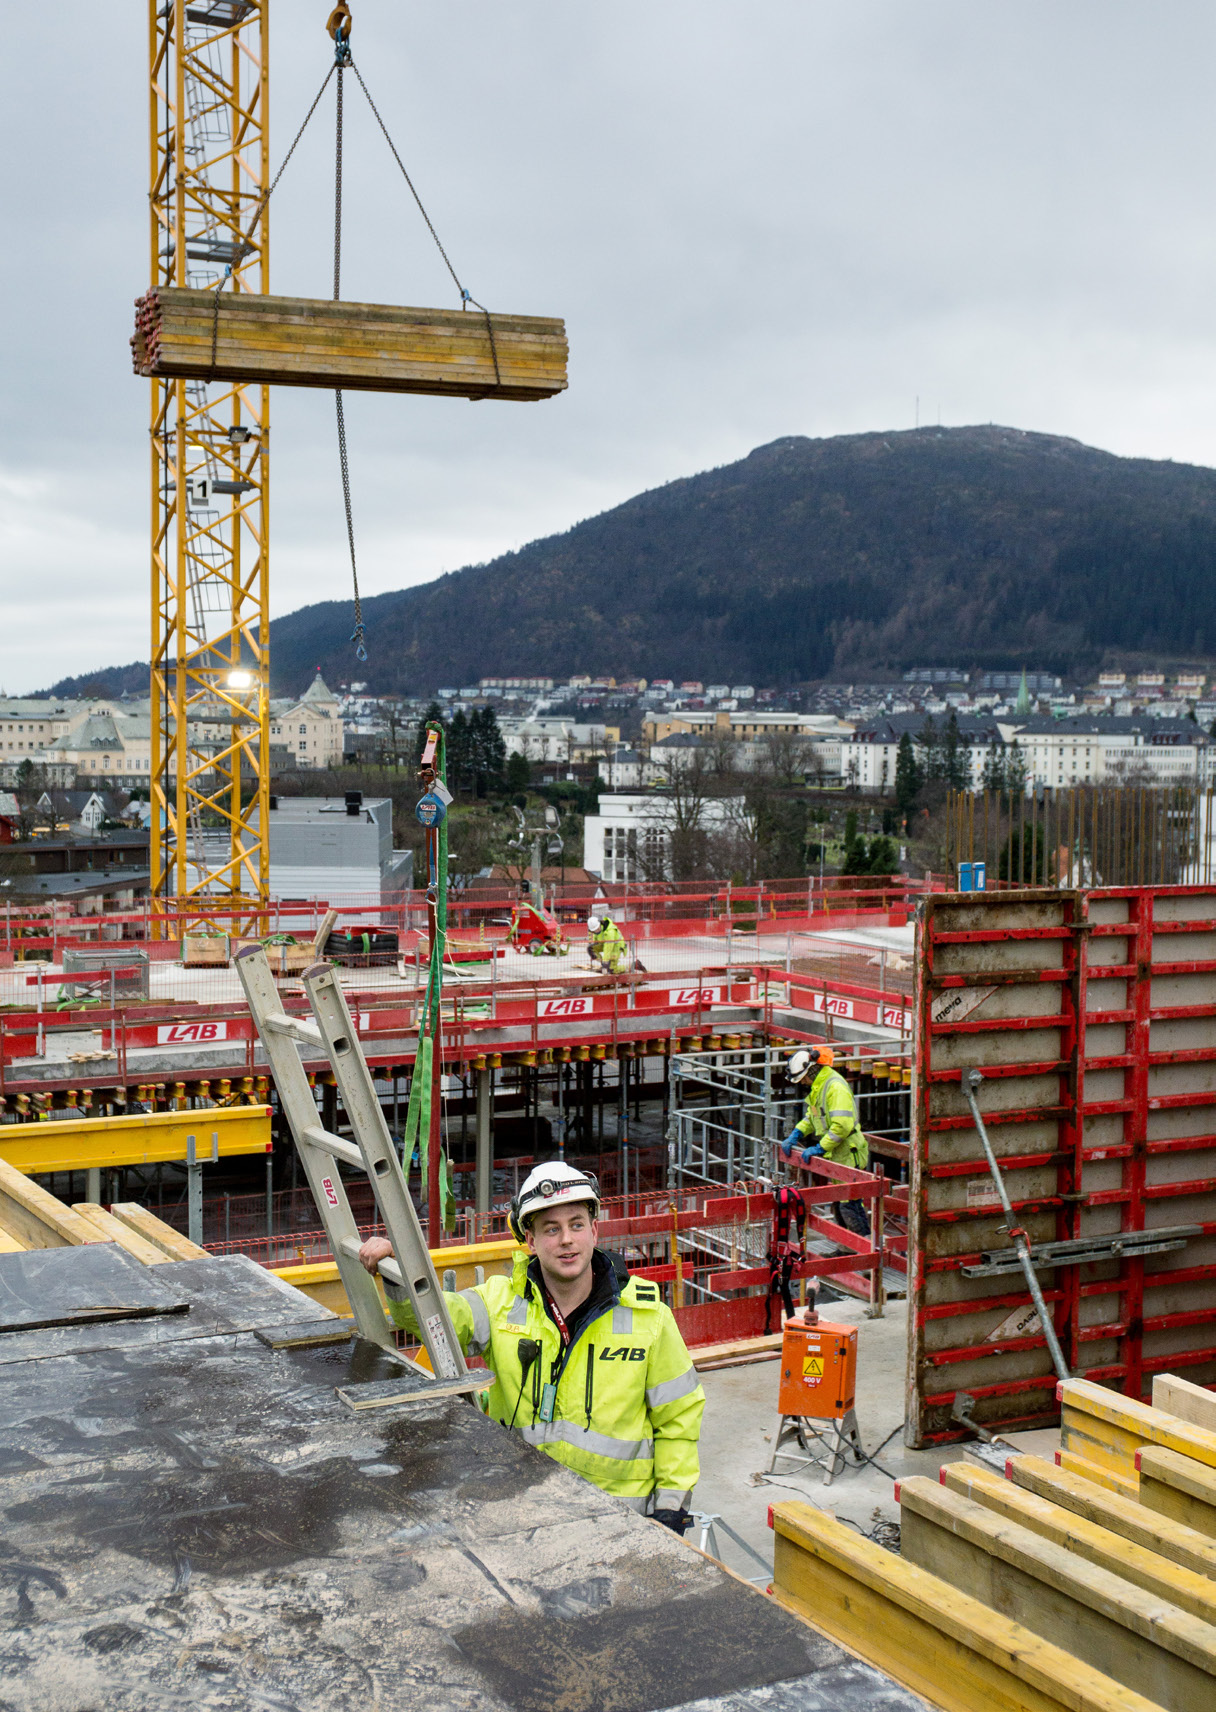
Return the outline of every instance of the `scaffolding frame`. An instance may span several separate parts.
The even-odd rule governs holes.
[[[248,901],[251,920],[268,899],[269,715],[268,388],[234,383],[151,380],[151,892],[156,897],[212,903]],[[149,0],[150,277],[154,284],[264,294],[269,290],[267,0]]]

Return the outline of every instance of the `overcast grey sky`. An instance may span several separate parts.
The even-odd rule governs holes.
[[[354,0],[354,54],[463,278],[495,310],[565,316],[571,341],[570,391],[558,401],[525,405],[349,395],[347,405],[363,590],[396,589],[549,534],[660,482],[732,460],[772,438],[911,427],[918,394],[922,421],[997,422],[1076,437],[1120,453],[1216,464],[1216,243],[1211,76],[1216,54],[1216,9],[1197,0],[1031,0],[979,7],[971,0],[631,0],[601,6],[555,0]],[[130,374],[131,301],[146,287],[146,6],[67,2],[28,10],[9,55],[0,125],[5,234],[0,280],[0,688],[18,694],[73,672],[148,655],[147,387]],[[275,615],[349,591],[330,393],[273,395],[272,598]],[[452,304],[452,288],[371,121],[351,98],[344,294],[359,300]],[[294,295],[329,294],[333,107],[326,106],[291,165],[273,204],[272,289]],[[277,164],[327,67],[326,0],[271,0],[272,160]]]

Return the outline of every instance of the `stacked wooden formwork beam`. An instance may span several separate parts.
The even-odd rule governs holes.
[[[1056,1463],[1016,1453],[1001,1467],[961,1461],[943,1465],[938,1481],[918,1476],[896,1486],[901,1522],[900,1556],[886,1553],[801,1503],[774,1507],[776,1596],[950,1712],[988,1712],[991,1707],[1067,1707],[1122,1712],[1153,1705],[1174,1712],[1206,1712],[1216,1704],[1216,1392],[1161,1374],[1151,1406],[1082,1380],[1061,1384],[1061,1448]]]
[[[561,319],[233,293],[226,294],[161,286],[136,301],[136,327],[131,343],[135,372],[149,378],[219,380],[261,384],[529,401],[552,397],[566,389],[568,347]]]

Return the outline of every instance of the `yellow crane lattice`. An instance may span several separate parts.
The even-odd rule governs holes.
[[[238,383],[155,379],[151,381],[152,586],[151,749],[151,855],[153,896],[179,905],[265,905],[268,889],[269,724],[268,387]],[[264,294],[269,291],[267,0],[150,0],[150,279],[160,285]]]

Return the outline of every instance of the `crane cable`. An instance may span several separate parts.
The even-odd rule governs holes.
[[[476,308],[484,316],[497,387],[502,382],[491,312],[470,294],[458,275],[351,54],[349,43],[352,21],[348,0],[338,0],[325,26],[335,45],[335,56],[271,184],[260,199],[244,235],[233,245],[233,254],[214,290],[211,347],[210,379],[214,381],[217,356],[220,294],[235,269],[253,248],[252,237],[331,79],[336,75],[335,194],[333,301],[340,299],[343,131],[343,70],[352,70],[429,232],[460,295],[462,309]],[[351,639],[356,645],[356,656],[361,662],[367,660],[357,568],[342,390],[335,389],[340,465],[354,596],[355,626]]]

